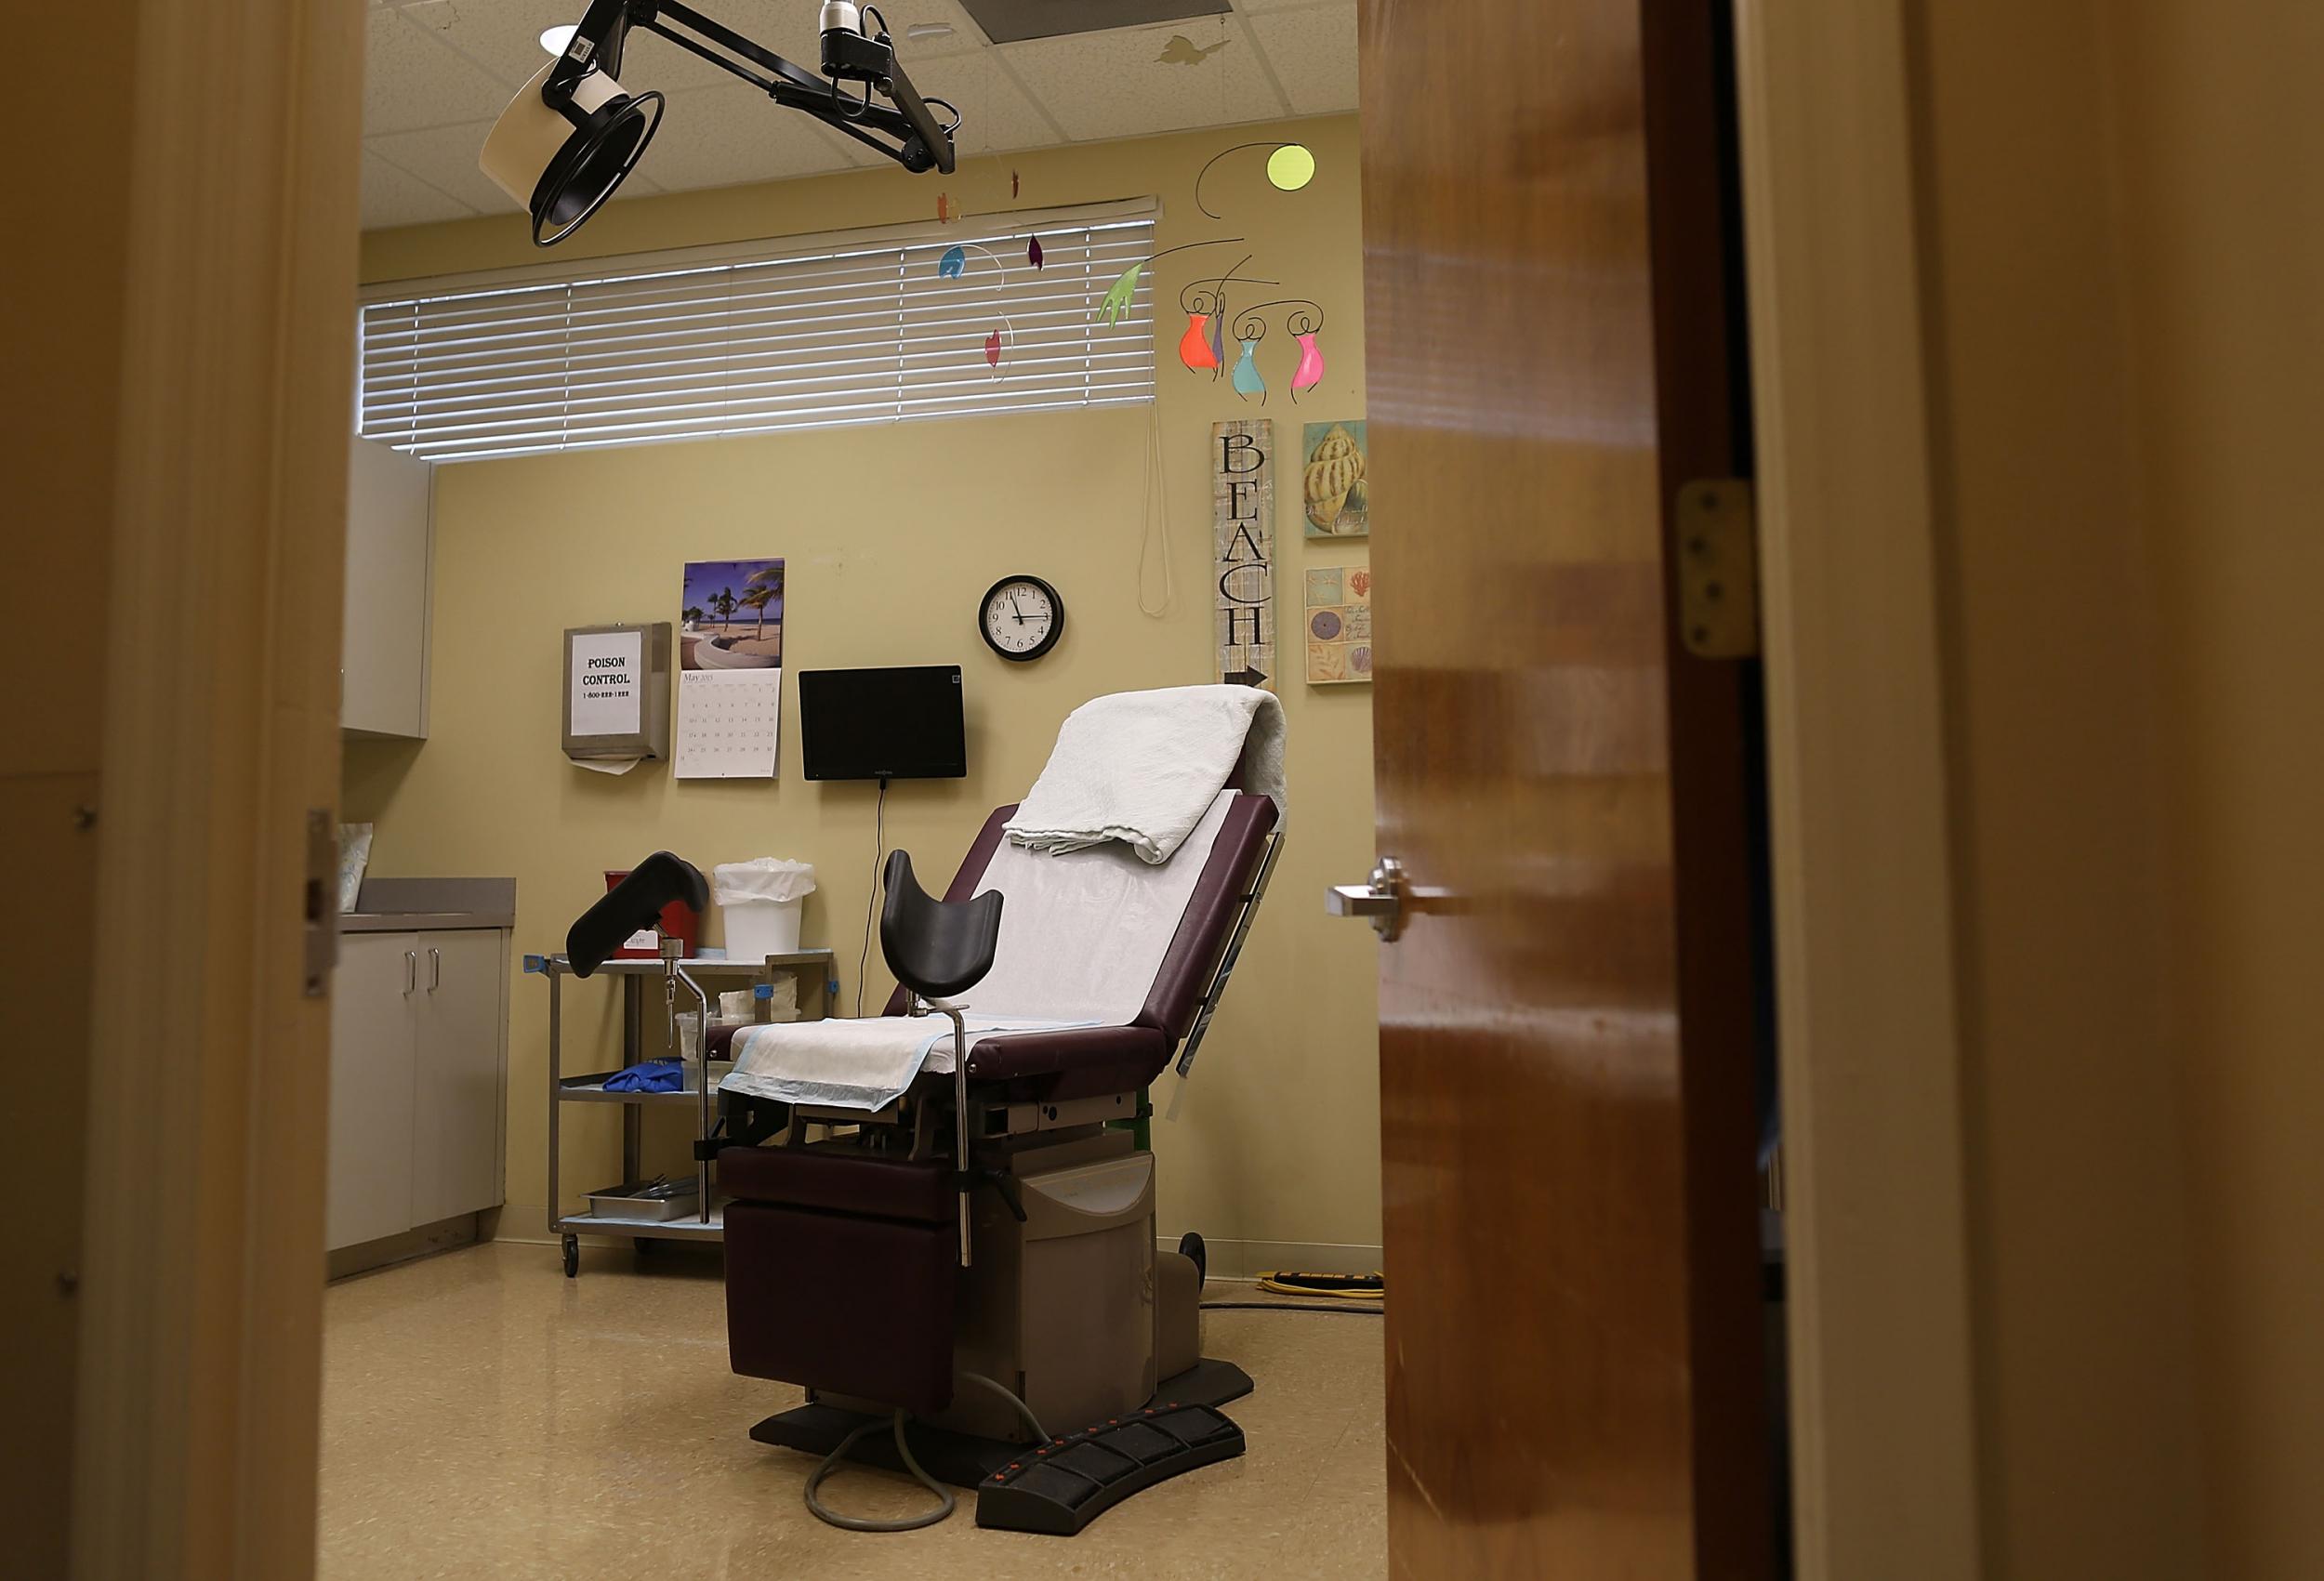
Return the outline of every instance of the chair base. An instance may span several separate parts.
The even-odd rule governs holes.
[[[953,1486],[971,1488],[1026,1454],[1026,1445],[915,1425],[907,1430],[913,1454],[929,1474]],[[876,1418],[837,1407],[808,1404],[768,1417],[749,1429],[754,1442],[819,1456],[828,1455],[848,1432]],[[1182,1373],[1165,1380],[1149,1404],[1157,1407],[1169,1404],[1220,1406],[1251,1393],[1255,1386],[1248,1374],[1234,1364],[1206,1358]],[[850,1457],[852,1461],[903,1472],[891,1434],[869,1434]],[[1074,1433],[1089,1427],[1089,1423],[1044,1423],[1052,1432]]]

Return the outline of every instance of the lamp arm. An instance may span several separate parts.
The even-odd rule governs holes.
[[[573,41],[542,87],[544,100],[561,109],[571,100],[574,86],[592,68],[617,74],[627,32],[633,26],[645,28],[752,85],[780,104],[811,114],[917,172],[934,168],[949,175],[957,165],[951,137],[940,126],[899,63],[877,85],[896,107],[866,102],[850,112],[841,110],[837,86],[678,0],[592,0]],[[868,133],[866,128],[895,138],[893,146]]]
[[[542,88],[542,100],[562,112],[571,102],[575,86],[591,71],[601,71],[611,77],[619,77],[627,34],[631,23],[632,0],[592,0]]]

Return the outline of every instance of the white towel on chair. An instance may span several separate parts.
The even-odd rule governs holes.
[[[883,1016],[772,1024],[742,1028],[733,1039],[734,1069],[720,1083],[720,1089],[787,1102],[878,1111],[896,1100],[923,1070],[948,1074],[955,1066],[954,1029],[949,1019],[940,1014],[922,1017]],[[969,1014],[963,1016],[971,1044],[984,1034],[1054,1030],[1077,1023]]]
[[[1095,699],[1067,716],[1045,769],[1005,829],[1014,845],[1057,853],[1121,839],[1149,863],[1166,863],[1198,823],[1239,765],[1245,790],[1269,796],[1285,815],[1284,715],[1277,696],[1253,687],[1204,685],[1112,694]]]

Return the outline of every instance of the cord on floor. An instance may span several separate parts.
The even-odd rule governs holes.
[[[954,1494],[924,1470],[909,1450],[905,1435],[908,1415],[899,1408],[892,1416],[892,1429],[898,1455],[910,1474],[940,1497],[940,1505],[918,1515],[890,1520],[878,1520],[842,1515],[823,1505],[817,1495],[820,1485],[857,1443],[885,1424],[875,1418],[850,1431],[810,1476],[805,1488],[805,1501],[812,1514],[827,1524],[852,1532],[893,1533],[923,1529],[946,1520],[957,1507]],[[964,1372],[959,1376],[988,1390],[1012,1404],[1027,1427],[1045,1443],[1050,1439],[1025,1401],[1001,1384],[978,1373]]]
[[[918,1515],[891,1520],[879,1520],[849,1516],[829,1509],[816,1497],[820,1484],[859,1442],[886,1424],[876,1419],[865,1423],[847,1434],[812,1473],[805,1485],[805,1503],[814,1517],[835,1527],[855,1532],[893,1533],[928,1528],[947,1519],[957,1507],[953,1492],[924,1471],[909,1450],[905,1434],[907,1413],[898,1408],[892,1416],[892,1429],[898,1455],[912,1476],[939,1496],[939,1506]]]

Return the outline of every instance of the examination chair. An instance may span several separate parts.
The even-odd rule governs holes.
[[[1242,1432],[1214,1409],[1253,1387],[1242,1369],[1200,1358],[1199,1242],[1190,1236],[1177,1254],[1155,1248],[1154,1156],[1142,1147],[1143,1091],[1176,1061],[1184,1075],[1221,995],[1279,850],[1276,807],[1267,797],[1229,791],[1222,818],[1139,1011],[1124,1022],[998,1035],[962,1032],[955,1000],[972,1009],[1002,929],[1020,923],[1020,897],[981,889],[1015,806],[992,813],[940,902],[923,894],[905,852],[890,857],[881,925],[882,951],[899,982],[885,1015],[935,1015],[957,1068],[920,1074],[900,1098],[876,1113],[729,1096],[728,1137],[769,1145],[729,1145],[715,1155],[724,1210],[729,1346],[736,1373],[804,1386],[809,1403],[755,1427],[759,1441],[821,1454],[900,1410],[913,1417],[911,1451],[939,1479],[980,1490],[978,1523],[1069,1535],[1121,1498],[1165,1477],[1242,1451]],[[863,1459],[898,1465],[885,1436],[871,1432]]]

